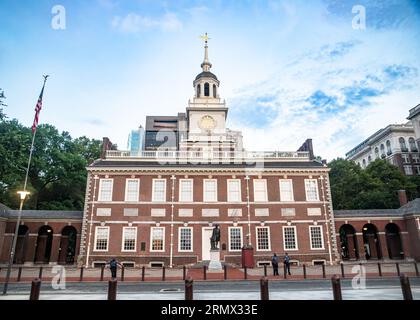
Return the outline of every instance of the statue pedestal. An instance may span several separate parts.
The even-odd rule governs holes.
[[[208,268],[209,272],[211,270],[217,271],[222,270],[222,265],[220,261],[220,252],[217,248],[217,250],[210,250],[210,262]]]

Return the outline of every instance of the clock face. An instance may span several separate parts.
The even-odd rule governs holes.
[[[211,116],[207,115],[205,115],[200,119],[199,126],[202,129],[209,130],[214,129],[216,125],[216,121]]]

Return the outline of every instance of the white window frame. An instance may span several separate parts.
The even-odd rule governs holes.
[[[139,214],[139,209],[137,208],[123,208],[123,216],[128,217],[138,216]],[[127,213],[131,210],[136,213]]]
[[[133,227],[128,226],[124,227],[123,226],[122,235],[122,244],[121,251],[124,252],[136,252],[137,246],[137,231],[138,233],[137,227]],[[125,244],[125,230],[127,229],[134,229],[135,231],[134,245],[134,249],[129,250],[125,249],[124,250]]]
[[[166,179],[162,178],[154,178],[152,182],[152,202],[166,202],[166,186],[167,182]],[[155,186],[157,181],[164,181],[164,191],[163,189],[164,196],[164,200],[158,199],[156,199],[155,188]]]
[[[165,227],[159,226],[161,227],[151,227],[150,230],[150,252],[165,252],[165,231],[166,233]],[[156,229],[163,229],[163,235],[162,246],[162,250],[154,250],[153,247],[153,230],[155,230]]]
[[[193,202],[193,197],[194,191],[193,193],[194,187],[193,179],[179,179],[179,202]],[[183,183],[187,181],[191,183],[191,191],[190,195],[188,199],[184,199],[182,198],[183,192],[183,187],[182,189]]]
[[[99,201],[108,202],[112,202],[113,194],[113,180],[115,179],[109,178],[101,178],[99,182],[98,200]],[[111,181],[111,186],[110,193],[111,195],[109,200],[107,199],[104,200],[103,198],[102,189],[102,185],[104,181]]]
[[[218,200],[218,188],[217,179],[203,179],[203,201],[206,202],[217,202]],[[215,191],[214,195],[215,197],[211,199],[208,199],[207,194],[207,187],[206,182],[214,182],[215,184]]]
[[[309,227],[309,232],[310,246],[311,250],[325,250],[324,240],[323,231],[322,225],[312,225],[310,226]],[[321,248],[314,248],[313,246],[313,242],[311,230],[312,228],[316,228],[320,229],[321,238],[321,242],[322,246]]]
[[[98,252],[108,252],[109,250],[109,245],[110,231],[110,227],[108,226],[96,226],[95,229],[94,249],[93,251]],[[107,229],[107,249],[97,249],[97,243],[98,229]]]
[[[237,203],[242,201],[241,190],[241,179],[227,179],[227,196],[228,202],[230,202]],[[240,199],[232,199],[231,193],[231,189],[230,184],[232,182],[237,182],[238,184],[238,198]]]
[[[279,179],[279,183],[280,197],[280,201],[289,202],[294,201],[294,195],[293,184],[293,180],[291,179]],[[284,197],[282,195],[282,186],[281,188],[282,182],[286,182],[285,181],[289,182],[291,191],[291,198],[289,199],[283,199]]]
[[[267,179],[253,179],[253,188],[254,202],[268,202],[268,196],[267,183]],[[265,196],[263,200],[259,199],[256,199],[256,184],[260,182],[264,182]]]
[[[243,244],[243,228],[238,226],[232,226],[228,227],[228,248],[229,252],[241,252]],[[239,229],[240,231],[240,237],[241,245],[240,249],[232,249],[231,246],[232,242],[231,241],[231,230],[234,229]]]
[[[410,165],[405,165],[403,166],[405,175],[413,175],[413,173],[412,166]]]
[[[125,195],[125,201],[128,202],[138,202],[139,200],[140,181],[141,180],[137,178],[135,178],[128,178],[127,180],[126,178]],[[130,181],[136,181],[137,183],[137,188],[136,193],[135,200],[132,200],[128,199],[128,185]]]
[[[179,227],[178,230],[178,252],[193,252],[193,242],[194,244],[193,237],[193,231],[194,233],[193,227]],[[190,232],[191,249],[189,250],[182,250],[181,247],[181,230],[184,229],[189,229],[191,233]]]
[[[255,228],[256,234],[256,239],[257,251],[271,251],[271,242],[270,227],[268,226],[256,226],[256,230]],[[268,249],[261,249],[259,246],[259,242],[258,229],[266,229],[267,231]]]
[[[313,201],[320,201],[319,198],[319,192],[318,183],[317,179],[304,179],[305,189],[305,190],[306,201],[312,202]],[[308,199],[308,187],[307,183],[312,182],[310,181],[314,181],[315,182],[316,190],[316,199]]]
[[[162,217],[166,216],[166,209],[164,208],[151,208],[150,210],[151,216],[156,217]]]
[[[283,248],[285,252],[290,251],[295,251],[299,250],[298,241],[297,233],[297,229],[296,226],[282,226],[283,238]],[[290,249],[291,248],[286,248],[286,244],[285,231],[286,228],[294,229],[295,247],[296,248]]]
[[[281,216],[296,216],[296,208],[293,208],[290,207],[286,208],[281,208]],[[286,213],[287,210],[292,211],[292,213]]]
[[[256,217],[261,216],[269,216],[269,208],[255,208],[254,210],[254,214]]]

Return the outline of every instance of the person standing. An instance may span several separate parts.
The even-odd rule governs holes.
[[[278,261],[279,263],[278,256],[277,257],[276,253],[274,253],[271,260],[272,261],[273,273],[274,276],[279,275],[278,270]]]
[[[285,274],[287,271],[288,275],[291,275],[290,268],[290,257],[289,257],[287,252],[286,251],[284,259],[284,262]]]
[[[118,264],[121,268],[122,266],[122,264],[118,262],[115,258],[112,258],[110,262],[108,263],[110,267],[112,279],[113,279],[117,278],[117,270]]]

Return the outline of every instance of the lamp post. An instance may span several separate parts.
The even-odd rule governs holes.
[[[17,242],[18,234],[21,218],[22,210],[25,198],[30,193],[26,191],[19,191],[17,192],[20,196],[20,204],[16,225],[15,232],[11,249],[7,272],[3,290],[3,295],[7,295],[8,284],[10,279],[11,269],[14,259],[16,246]]]

